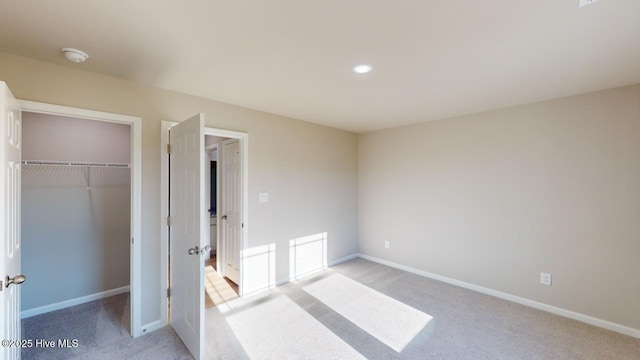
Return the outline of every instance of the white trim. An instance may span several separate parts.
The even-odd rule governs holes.
[[[84,109],[58,105],[24,100],[18,100],[19,103],[23,111],[45,114],[69,117],[82,118],[80,119],[114,122],[119,123],[130,124],[140,119],[141,118],[125,115]]]
[[[169,194],[168,173],[169,169],[169,165],[167,153],[167,145],[169,142],[168,130],[173,126],[178,124],[177,122],[161,121],[161,141],[160,145],[161,159],[161,171],[160,176],[161,184],[160,188],[161,214],[161,260],[161,314],[162,324],[166,324],[170,322],[168,314],[168,303],[166,295],[169,275],[167,262],[168,256],[168,229],[166,220],[168,215],[168,211],[167,202]],[[249,227],[248,214],[248,182],[249,176],[248,165],[249,147],[248,149],[249,133],[206,127],[203,134],[214,136],[239,139],[242,155],[241,164],[242,172],[241,176],[242,180],[242,188],[243,192],[242,196],[243,206],[242,212],[243,230],[243,245],[241,250],[248,248],[249,240],[248,231]],[[244,291],[242,281],[240,281],[239,288],[239,296],[242,297]],[[240,279],[242,279],[243,270],[241,261],[240,268]],[[219,250],[219,241],[217,247]]]
[[[132,180],[132,206],[131,221],[132,243],[130,255],[131,259],[130,272],[132,290],[131,293],[131,328],[132,336],[135,337],[142,335],[142,265],[142,153],[142,129],[141,118],[136,118],[132,125],[133,130],[132,137]]]
[[[161,121],[161,142],[160,146],[161,158],[161,168],[160,172],[161,186],[160,203],[161,229],[160,234],[161,238],[160,255],[161,257],[160,262],[161,290],[160,288],[161,310],[161,321],[165,324],[169,324],[168,311],[168,301],[167,294],[169,274],[168,271],[168,231],[167,221],[168,213],[168,198],[169,194],[167,174],[169,170],[169,166],[167,150],[167,146],[169,142],[168,130],[177,123]]]
[[[123,287],[117,288],[80,297],[59,302],[27,310],[21,312],[21,319],[23,319],[42,314],[66,308],[97,300],[129,292],[131,287],[125,286]]]
[[[331,267],[347,261],[349,261],[358,257],[361,254],[355,253],[332,261],[328,263],[328,266]]]
[[[488,295],[492,296],[530,307],[599,327],[636,338],[640,338],[640,329],[636,329],[583,314],[564,309],[521,297],[491,289],[425,271],[385,260],[362,254],[357,254],[360,258],[422,276]]]
[[[142,334],[141,322],[142,304],[141,299],[142,281],[141,272],[142,232],[141,228],[142,224],[142,139],[141,118],[132,116],[97,111],[23,100],[18,100],[22,108],[22,111],[70,117],[74,117],[83,119],[126,124],[131,126],[131,239],[130,264],[131,322],[130,327],[133,338]]]
[[[327,268],[335,266],[344,262],[352,260],[360,256],[361,255],[357,253],[355,253],[329,262]],[[277,287],[285,284],[291,281],[291,277],[286,277],[281,279],[277,280],[275,286]],[[327,269],[323,268],[303,275],[302,274],[301,278],[311,275],[316,274],[314,273]],[[263,289],[259,292],[264,291]],[[300,280],[299,278],[295,280]],[[269,290],[268,288],[264,290]],[[252,294],[259,293],[256,292]]]
[[[161,318],[150,323],[142,325],[142,335],[147,334],[164,327],[167,325]]]

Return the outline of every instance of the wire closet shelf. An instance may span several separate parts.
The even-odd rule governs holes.
[[[47,168],[54,167],[63,168],[61,167],[74,168],[85,168],[85,178],[87,190],[91,191],[92,181],[91,169],[130,169],[132,164],[124,163],[108,163],[86,162],[60,161],[36,160],[22,160],[21,162],[23,166],[42,166]]]
[[[23,160],[22,163],[24,165],[32,165],[55,166],[69,166],[92,167],[110,167],[125,168],[129,168],[132,166],[127,163],[108,163],[86,162],[58,161],[31,160]]]

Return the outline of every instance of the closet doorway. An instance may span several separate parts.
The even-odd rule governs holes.
[[[144,333],[140,320],[140,177],[140,118],[32,102],[22,101],[22,209],[22,269],[28,280],[22,288],[22,304],[23,334],[32,339],[39,328],[35,319],[55,319],[55,314],[61,314],[62,322],[71,321],[73,313],[83,310],[85,318],[81,322],[100,322],[102,330],[110,327],[117,336],[137,336]],[[100,342],[114,334],[103,334],[105,339],[97,338],[90,340]],[[79,330],[78,339],[88,335]]]

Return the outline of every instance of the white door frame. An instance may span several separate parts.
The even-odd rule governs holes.
[[[136,337],[142,335],[146,332],[141,322],[142,305],[141,300],[141,262],[142,240],[141,221],[142,181],[141,170],[142,166],[141,150],[142,146],[141,123],[141,118],[131,116],[83,109],[23,100],[18,100],[23,112],[28,112],[53,115],[124,124],[131,126],[131,220],[130,282],[131,336]]]
[[[161,160],[161,192],[160,196],[161,202],[161,272],[162,276],[161,283],[161,296],[162,302],[161,307],[163,323],[169,323],[168,312],[167,292],[169,276],[168,267],[168,228],[167,224],[168,212],[169,184],[168,185],[169,165],[167,147],[169,143],[169,129],[179,123],[166,121],[161,121],[161,142],[160,146]],[[241,158],[242,204],[242,223],[243,223],[241,252],[248,247],[248,231],[249,227],[248,214],[248,179],[249,133],[206,127],[203,134],[214,136],[239,139],[242,154]],[[241,255],[240,272],[239,296],[243,297],[243,262]]]

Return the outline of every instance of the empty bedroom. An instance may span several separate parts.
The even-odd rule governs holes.
[[[403,1],[276,1],[63,0],[0,2],[0,337],[0,360],[63,359],[451,359],[640,360],[640,2],[636,0],[475,1],[467,0]]]

